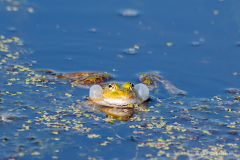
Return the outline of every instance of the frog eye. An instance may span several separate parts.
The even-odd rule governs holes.
[[[114,91],[116,89],[115,85],[111,84],[108,85],[109,91]]]
[[[134,84],[130,83],[129,84],[129,90],[133,90],[134,88]]]

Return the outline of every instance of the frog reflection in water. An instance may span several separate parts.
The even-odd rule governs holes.
[[[60,78],[64,78],[68,79],[72,81],[71,86],[77,86],[83,88],[90,88],[89,95],[89,100],[94,103],[89,103],[89,107],[96,108],[91,110],[95,111],[100,109],[109,116],[117,120],[128,120],[136,111],[135,106],[137,106],[137,111],[147,107],[147,103],[145,101],[149,98],[149,90],[155,93],[154,88],[158,88],[158,82],[161,82],[168,91],[172,94],[185,94],[186,92],[181,90],[177,88],[168,81],[163,79],[155,73],[145,73],[141,74],[139,79],[141,83],[135,85],[129,82],[123,83],[118,83],[96,84],[99,83],[104,82],[110,79],[112,75],[106,73],[98,72],[85,73],[81,72],[82,73],[60,74],[54,74]],[[101,106],[108,106],[104,108]],[[145,102],[144,104],[141,103]]]

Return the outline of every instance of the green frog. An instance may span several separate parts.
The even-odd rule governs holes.
[[[113,76],[107,73],[99,72],[79,72],[77,73],[51,73],[59,78],[67,79],[71,81],[70,85],[74,87],[76,86],[82,88],[90,88],[89,95],[89,100],[90,100],[99,105],[111,107],[117,107],[121,108],[128,107],[135,104],[140,104],[145,101],[149,98],[149,91],[156,92],[155,88],[159,88],[158,87],[160,81],[169,92],[171,94],[185,94],[186,92],[177,88],[168,81],[159,76],[157,72],[149,73],[143,73],[138,75],[140,75],[139,79],[141,83],[135,85],[129,82],[123,83],[116,82],[108,83],[103,83],[109,80]]]
[[[103,88],[99,85],[93,85],[90,89],[89,94],[89,98],[94,102],[100,105],[115,107],[126,107],[131,104],[140,104],[145,101],[149,98],[149,91],[148,87],[144,84],[139,84],[135,85],[129,82],[127,82],[123,84],[119,83],[112,83],[108,84]]]
[[[133,83],[127,82],[123,83],[115,82],[104,83],[114,76],[109,74],[100,72],[89,72],[67,73],[54,73],[47,71],[52,75],[61,78],[69,80],[72,87],[90,88],[89,93],[88,101],[78,102],[79,103],[77,108],[81,108],[81,106],[87,104],[90,110],[96,113],[103,111],[107,116],[112,118],[116,120],[128,120],[134,113],[143,114],[148,105],[149,92],[157,92],[156,88],[159,86],[159,82],[163,84],[166,89],[168,90],[171,95],[179,94],[181,95],[186,94],[186,92],[177,88],[168,81],[159,76],[157,72],[149,73],[144,73],[140,74],[139,80],[141,83],[134,85]],[[46,78],[44,81],[48,81]]]

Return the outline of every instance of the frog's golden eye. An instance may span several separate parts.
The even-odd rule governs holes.
[[[116,86],[112,84],[109,84],[108,87],[109,91],[114,91],[116,88]]]
[[[131,92],[134,88],[134,84],[130,83],[129,84],[129,90],[131,90]]]

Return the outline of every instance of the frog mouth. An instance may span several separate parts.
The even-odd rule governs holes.
[[[130,104],[139,104],[145,101],[149,98],[149,91],[148,87],[144,84],[137,84],[136,86],[135,84],[134,91],[136,92],[137,96],[136,98],[124,99],[120,98],[116,99],[110,99],[104,98],[102,97],[103,91],[102,87],[99,85],[94,85],[90,88],[89,95],[90,99],[96,103],[100,105],[116,107],[121,107],[126,106]]]
[[[137,98],[125,100],[121,99],[106,99],[105,97],[105,99],[98,101],[93,101],[95,102],[102,105],[107,106],[117,107],[116,106],[118,107],[119,106],[123,107],[129,105],[129,104],[133,104],[142,103],[138,101]]]

